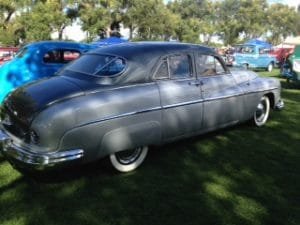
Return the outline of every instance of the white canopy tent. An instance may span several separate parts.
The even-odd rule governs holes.
[[[296,36],[298,37],[290,37],[286,38],[286,41],[285,39],[284,44],[295,45],[299,45],[300,43],[300,36]]]

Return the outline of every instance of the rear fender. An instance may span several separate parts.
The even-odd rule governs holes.
[[[121,127],[110,131],[104,135],[101,143],[98,157],[102,157],[116,152],[133,148],[141,146],[157,144],[161,144],[161,127],[159,123],[155,121],[146,122],[132,125],[130,125],[125,127]]]

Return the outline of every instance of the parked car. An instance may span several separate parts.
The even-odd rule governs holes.
[[[74,59],[79,57],[82,53],[95,47],[89,46],[91,45],[72,42],[44,41],[42,42],[38,42],[27,45],[20,49],[14,58],[14,59],[6,63],[0,67],[0,104],[1,104],[5,96],[13,90],[18,87],[26,83],[45,77],[54,75],[56,71],[69,62]]]
[[[283,102],[280,96],[281,89],[279,80],[272,78],[262,78],[252,71],[229,71],[221,57],[212,49],[198,45],[174,43],[138,42],[110,46],[93,50],[85,54],[62,69],[57,76],[42,80],[20,87],[7,97],[4,103],[0,133],[0,139],[3,143],[3,155],[11,162],[18,167],[37,169],[55,168],[76,163],[87,163],[108,156],[112,165],[119,171],[126,172],[136,169],[144,160],[148,151],[148,146],[157,145],[187,137],[200,134],[251,120],[258,126],[263,126],[267,121],[271,108],[283,108]]]
[[[286,60],[283,64],[281,70],[281,75],[289,81],[291,80],[294,81],[300,81],[300,45],[296,45],[294,51],[294,53],[288,56]]]
[[[269,48],[265,48],[265,47],[261,45],[248,44],[245,44],[241,45],[237,45],[235,46],[236,50],[234,57],[233,66],[256,69],[264,69],[270,72],[272,71],[277,61],[275,57],[273,55],[269,54],[270,50]]]
[[[294,49],[295,48],[275,48],[271,50],[270,54],[274,56],[276,59],[276,65],[280,68],[286,60],[289,55],[293,53]]]
[[[14,56],[18,50],[18,48],[16,47],[0,47],[0,66],[6,62],[10,61]]]

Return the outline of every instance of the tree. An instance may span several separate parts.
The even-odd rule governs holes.
[[[268,28],[270,32],[270,41],[275,44],[278,44],[282,42],[287,36],[299,34],[299,28],[300,14],[296,12],[294,8],[291,8],[286,5],[280,4],[272,4],[269,8],[267,12]]]
[[[136,1],[136,4],[131,6],[127,8],[128,13],[125,18],[124,21],[125,26],[127,26],[131,29],[131,33],[136,30],[136,39],[143,40],[167,40],[172,37],[175,33],[175,29],[178,22],[179,17],[174,14],[170,11],[166,7],[162,0],[142,0],[140,1]]]
[[[267,0],[244,0],[242,1],[241,2],[241,7],[239,10],[239,20],[242,25],[243,30],[242,32],[244,35],[246,40],[260,37],[267,32],[268,28],[266,23],[267,19],[267,13],[268,5],[266,1]]]
[[[22,18],[20,21],[24,27],[26,34],[26,41],[36,41],[40,40],[51,39],[51,34],[54,32],[58,32],[58,39],[62,40],[63,30],[64,32],[65,27],[71,24],[73,17],[68,15],[66,9],[67,4],[74,1],[50,0],[45,1],[40,1],[32,6],[26,11],[22,13]]]
[[[98,36],[102,37],[102,38],[110,36],[112,30],[117,29],[121,20],[121,17],[119,12],[120,6],[120,1],[91,1],[87,2],[83,2],[79,4],[79,16],[81,21],[82,29],[88,32],[88,42]]]
[[[18,9],[18,5],[19,6],[16,2],[8,0],[1,0],[0,3],[0,43],[8,45],[13,45],[17,43],[18,42],[18,38],[15,34],[15,33],[17,29],[17,25],[15,25],[13,19],[12,19]]]
[[[203,5],[204,1],[202,0],[176,0],[168,3],[168,8],[175,14],[179,15],[180,17],[179,25],[175,30],[177,38],[179,41],[196,43],[200,41],[199,37],[201,28],[201,24],[202,18],[204,14]]]
[[[235,43],[241,33],[242,33],[243,29],[243,25],[240,20],[241,20],[241,15],[239,11],[242,6],[241,4],[241,0],[225,0],[221,2],[220,3],[217,10],[219,27],[218,34],[224,41],[224,44],[230,44]]]

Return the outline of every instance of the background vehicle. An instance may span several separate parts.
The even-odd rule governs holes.
[[[265,69],[270,72],[272,71],[277,61],[275,57],[274,56],[269,54],[272,46],[269,44],[265,44],[261,42],[257,41],[252,41],[254,42],[250,42],[240,45],[235,45],[235,49],[236,49],[234,56],[233,66],[256,69]]]
[[[300,45],[296,45],[293,53],[288,56],[286,60],[283,64],[281,70],[281,75],[289,81],[291,80],[294,81],[300,81]]]
[[[67,63],[79,57],[82,53],[94,48],[93,46],[86,44],[71,42],[44,41],[30,44],[25,46],[19,50],[13,60],[6,63],[0,67],[0,105],[6,95],[14,89],[26,83],[42,78],[53,75],[63,66]]]
[[[14,56],[18,50],[20,48],[14,47],[0,47],[0,66],[6,62],[11,60]]]
[[[294,49],[295,48],[280,47],[279,48],[275,48],[270,51],[270,54],[274,56],[275,58],[276,56],[276,64],[280,69],[281,67],[286,60],[289,55],[293,53]]]

